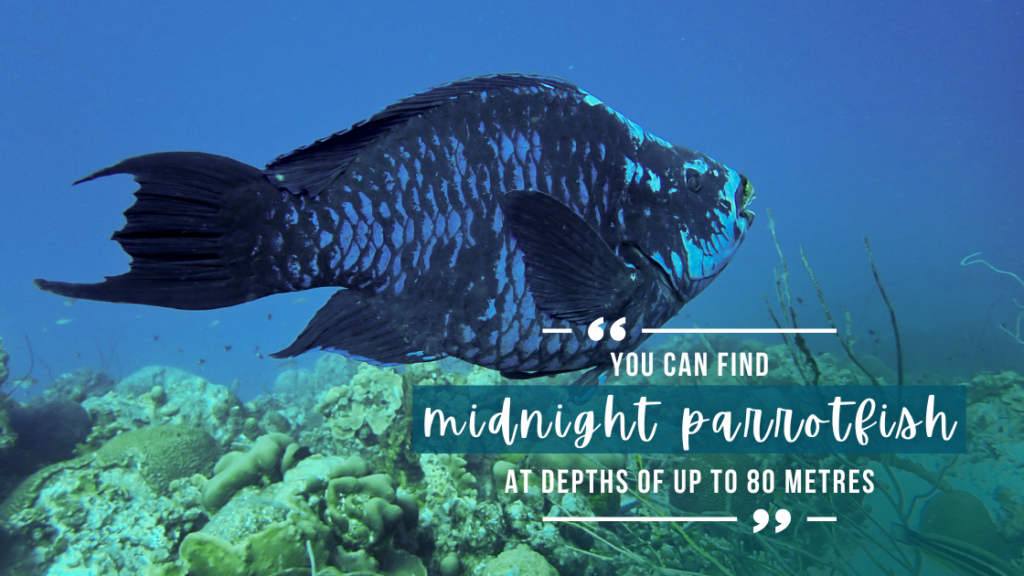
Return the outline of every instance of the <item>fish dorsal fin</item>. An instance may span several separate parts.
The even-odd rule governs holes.
[[[409,97],[389,106],[369,119],[358,123],[347,129],[278,157],[264,169],[264,173],[275,186],[296,194],[305,193],[315,196],[324,191],[340,176],[363,148],[388,132],[394,127],[465,94],[512,88],[528,88],[580,92],[576,86],[561,79],[523,74],[499,74],[468,78],[442,85]]]
[[[538,306],[554,317],[572,322],[590,322],[600,317],[617,315],[625,309],[640,283],[640,278],[635,269],[626,266],[592,226],[558,199],[537,190],[515,190],[500,196],[501,209],[515,239],[524,256],[526,282]]]
[[[317,348],[332,352],[380,366],[419,363],[444,358],[444,353],[429,354],[410,344],[383,318],[376,313],[372,299],[352,290],[345,289],[336,292],[314,316],[303,331],[289,347],[271,355],[279,358],[292,357]]]

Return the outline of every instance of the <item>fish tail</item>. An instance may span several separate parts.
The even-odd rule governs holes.
[[[246,262],[256,245],[246,246],[248,235],[239,229],[237,207],[256,202],[258,193],[271,202],[282,195],[258,169],[222,156],[193,152],[168,152],[133,157],[79,180],[75,184],[114,174],[131,174],[140,186],[135,192],[136,202],[125,213],[126,225],[112,236],[132,258],[129,272],[92,284],[82,284],[35,280],[39,288],[67,297],[112,302],[123,302],[193,310],[221,308],[253,300],[279,291],[247,271]]]

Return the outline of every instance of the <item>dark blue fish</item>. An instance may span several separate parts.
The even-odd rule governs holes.
[[[495,75],[461,80],[409,97],[353,127],[276,159],[262,171],[224,157],[194,152],[158,153],[131,158],[79,181],[130,173],[140,185],[123,229],[112,236],[132,258],[130,271],[96,284],[74,284],[37,280],[38,287],[69,297],[190,309],[216,309],[279,293],[329,286],[340,287],[292,345],[275,355],[287,358],[318,347],[379,364],[408,364],[451,356],[520,378],[593,368],[581,381],[594,384],[610,368],[610,353],[634,350],[646,337],[640,329],[662,326],[724,270],[754,219],[747,207],[754,193],[745,177],[706,156],[651,135],[592,96],[563,80],[527,75]],[[589,340],[586,325],[598,318],[627,318],[625,339]],[[572,328],[571,334],[543,334],[543,328]]]

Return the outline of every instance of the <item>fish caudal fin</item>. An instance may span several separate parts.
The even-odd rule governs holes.
[[[39,288],[67,297],[112,302],[123,302],[193,310],[220,308],[253,300],[277,291],[246,277],[240,264],[248,248],[224,240],[234,229],[225,202],[244,202],[251,195],[268,192],[281,194],[258,169],[222,156],[193,152],[168,152],[133,157],[82,179],[75,184],[114,174],[131,174],[140,186],[135,193],[137,200],[125,213],[127,224],[112,236],[131,257],[130,272],[93,284],[81,284],[35,280]]]

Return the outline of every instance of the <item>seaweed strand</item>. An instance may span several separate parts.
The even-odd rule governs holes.
[[[771,210],[768,210],[769,227],[781,264],[775,267],[776,288],[782,317],[786,320],[788,328],[798,328],[795,308],[793,307],[788,285],[788,266],[776,234]],[[814,374],[813,384],[818,385],[821,375],[821,371],[813,355],[807,347],[801,335],[797,334],[793,345],[786,334],[782,334],[782,338],[789,349],[801,377],[807,385],[812,385],[811,379],[804,373],[805,366],[799,359],[798,349],[806,359],[806,364],[810,365]],[[783,328],[775,314],[766,296],[763,295],[770,315],[778,328]]]
[[[904,376],[902,352],[902,348],[895,311],[887,295],[877,270],[868,238],[865,236],[864,241],[872,271],[877,285],[880,291],[884,301],[889,311],[894,332],[896,344],[898,383],[901,387],[904,383]]]
[[[826,302],[825,298],[811,266],[807,260],[802,245],[800,249],[802,261],[809,274],[826,317],[831,327],[837,329],[837,338],[847,355],[854,364],[871,379],[874,385],[881,385],[881,381],[865,368],[856,357],[850,347],[849,342],[841,337]]]

